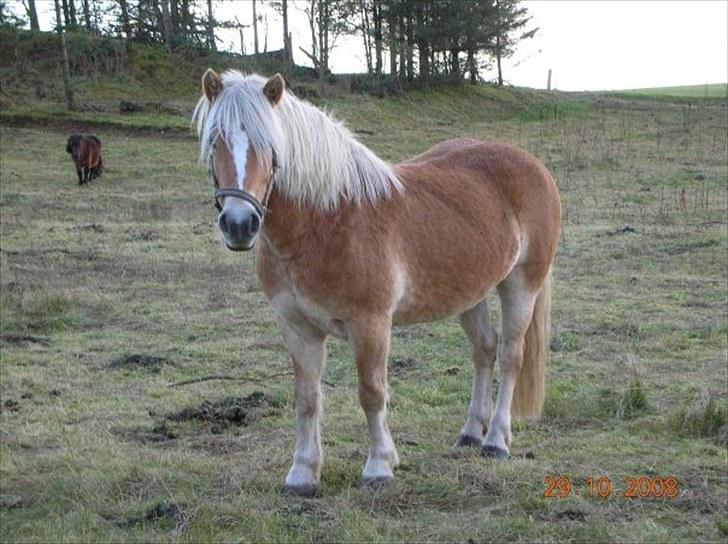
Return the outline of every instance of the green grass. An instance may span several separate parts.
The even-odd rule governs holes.
[[[681,86],[649,88],[622,90],[617,92],[624,93],[644,95],[678,97],[707,98],[724,98],[728,97],[728,83],[716,83],[712,84]]]
[[[258,286],[252,255],[227,253],[218,242],[208,173],[197,165],[194,139],[139,128],[156,123],[186,127],[186,117],[160,118],[148,111],[131,130],[115,113],[82,114],[104,143],[107,169],[100,180],[80,189],[65,148],[67,119],[53,124],[43,112],[19,125],[10,116],[34,109],[22,100],[3,112],[0,153],[0,539],[4,542],[396,541],[723,542],[728,489],[726,434],[728,320],[726,315],[727,111],[724,101],[700,101],[688,109],[682,102],[585,95],[541,95],[532,91],[469,87],[410,92],[397,99],[354,96],[321,99],[384,159],[399,161],[451,136],[512,139],[541,157],[556,177],[563,203],[563,233],[555,267],[553,331],[545,413],[540,422],[516,422],[511,461],[494,462],[452,447],[466,414],[472,373],[467,341],[454,320],[395,330],[391,359],[414,359],[391,375],[390,425],[403,463],[392,486],[376,493],[358,487],[368,444],[349,347],[331,340],[325,380],[324,466],[319,496],[300,500],[280,493],[294,445],[291,368],[271,312]],[[628,499],[623,496],[627,476],[677,477],[681,493],[673,499]],[[243,426],[171,416],[204,403],[224,411],[244,398],[267,399],[250,407]],[[546,475],[567,475],[580,494],[561,499],[544,497]],[[587,497],[586,478],[609,476],[615,489],[609,499]],[[227,375],[240,380],[213,380],[177,386],[171,384],[211,375]],[[175,97],[189,108],[197,96]]]

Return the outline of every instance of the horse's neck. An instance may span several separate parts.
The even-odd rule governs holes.
[[[274,189],[271,193],[263,228],[263,234],[266,241],[275,255],[287,260],[296,258],[307,253],[309,245],[316,242],[326,231],[321,229],[322,223],[330,223],[332,218],[326,216],[308,204],[299,204],[292,201],[280,192]]]

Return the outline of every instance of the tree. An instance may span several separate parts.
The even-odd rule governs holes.
[[[257,0],[252,0],[253,21],[254,41],[254,52],[257,56],[259,53],[258,26],[257,25],[258,21],[256,8]]]
[[[37,11],[36,7],[35,0],[27,0],[23,0],[23,4],[29,19],[31,30],[39,31],[39,27]]]
[[[129,10],[127,0],[117,0],[120,8],[121,14],[121,27],[127,39],[131,39],[132,36],[130,19],[129,14]]]
[[[69,61],[68,53],[66,45],[65,34],[61,16],[61,8],[58,0],[54,0],[56,19],[56,26],[59,37],[60,46],[63,60],[63,82],[67,106],[69,110],[75,110],[75,101],[73,91],[71,85]]]
[[[75,4],[74,0],[67,0],[68,4],[68,10],[70,18],[70,23],[73,27],[77,27],[77,22]]]
[[[298,47],[312,62],[322,82],[329,71],[328,61],[330,52],[335,46],[336,39],[349,30],[348,21],[353,15],[352,11],[354,4],[345,0],[308,0],[304,10],[308,19],[311,36],[311,51]]]
[[[82,0],[82,6],[84,17],[84,22],[87,30],[92,30],[91,14],[90,11],[89,0]]]
[[[498,84],[502,86],[503,82],[501,60],[514,54],[516,45],[522,40],[532,38],[539,29],[535,28],[528,30],[524,28],[531,19],[527,14],[527,8],[519,6],[519,0],[495,0],[495,44],[491,51],[497,60]]]
[[[288,0],[277,0],[271,4],[274,10],[280,14],[281,14],[283,26],[283,32],[284,54],[285,58],[284,65],[284,71],[286,74],[290,72],[290,69],[293,64],[292,47],[292,43],[291,36],[288,25],[289,24],[288,11]]]
[[[170,50],[173,48],[174,42],[174,32],[170,15],[169,0],[161,0],[162,18],[162,25],[164,34],[164,38],[167,49]]]
[[[214,51],[216,50],[215,36],[214,32],[215,28],[215,20],[213,14],[212,4],[212,0],[207,0],[208,11],[207,24],[206,26],[207,30],[207,42],[208,48]]]

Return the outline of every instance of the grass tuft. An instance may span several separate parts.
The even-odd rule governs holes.
[[[691,405],[679,412],[673,419],[673,426],[678,434],[689,437],[705,437],[714,440],[717,444],[724,446],[728,445],[728,409],[726,399],[718,399],[715,394],[703,390],[696,396]]]

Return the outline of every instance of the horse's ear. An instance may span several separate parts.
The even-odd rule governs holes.
[[[267,81],[262,91],[274,106],[278,104],[283,95],[285,84],[284,78],[278,72]]]
[[[213,102],[222,90],[223,86],[222,78],[212,69],[208,68],[202,76],[202,86],[203,92],[210,102]]]

